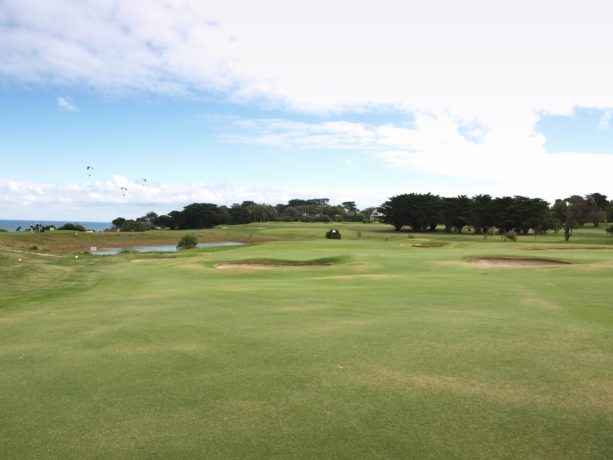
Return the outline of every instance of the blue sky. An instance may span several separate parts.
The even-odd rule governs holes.
[[[545,135],[547,140],[545,145],[548,153],[555,153],[570,151],[574,151],[586,153],[592,153],[609,154],[613,153],[613,120],[611,120],[612,110],[578,108],[572,115],[558,116],[545,116],[536,124],[536,129]]]
[[[150,183],[213,183],[251,187],[283,187],[290,185],[308,188],[325,187],[329,184],[344,187],[372,183],[380,186],[391,180],[401,185],[408,176],[406,172],[389,168],[384,182],[380,175],[372,176],[372,168],[382,169],[380,164],[360,148],[344,145],[338,148],[296,147],[278,143],[251,142],[241,136],[257,136],[265,133],[284,133],[286,129],[263,128],[244,126],[252,121],[273,124],[273,120],[306,125],[347,120],[373,121],[403,119],[410,125],[411,114],[342,114],[321,116],[261,109],[255,106],[198,99],[152,98],[108,99],[86,92],[71,91],[71,96],[60,96],[65,90],[5,88],[0,94],[3,134],[0,146],[7,159],[2,173],[16,180],[61,183],[104,180],[118,174],[136,183],[144,177]],[[70,101],[73,108],[68,111],[58,103],[58,99]],[[86,169],[90,165],[94,167],[93,172]]]
[[[484,1],[413,6],[390,0],[370,4],[309,2],[287,5],[277,2],[213,1],[85,2],[78,3],[1,0],[0,11],[0,219],[40,219],[108,220],[118,216],[135,217],[152,210],[163,213],[199,200],[228,205],[245,199],[276,204],[294,198],[329,197],[334,203],[353,199],[360,207],[375,206],[396,193],[431,192],[447,196],[482,193],[538,196],[548,199],[597,192],[613,197],[613,90],[613,67],[606,58],[613,50],[613,36],[606,19],[613,10],[605,1],[571,6],[545,1],[536,5],[522,0],[504,12]]]

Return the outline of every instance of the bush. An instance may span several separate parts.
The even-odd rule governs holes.
[[[613,236],[613,225],[609,226],[606,230],[607,233]]]
[[[67,223],[62,226],[58,228],[58,230],[62,230],[79,231],[84,232],[86,231],[84,227],[79,224]]]
[[[194,234],[185,234],[179,241],[177,245],[177,249],[191,249],[196,247],[198,243],[197,238]]]
[[[515,242],[516,240],[517,242],[517,236],[516,232],[512,231],[509,231],[504,234],[504,238]]]
[[[131,220],[127,220],[122,224],[121,228],[121,232],[143,232],[147,230],[146,226],[143,222],[139,221]]]
[[[341,239],[341,234],[339,230],[337,229],[331,229],[326,232],[325,237],[328,239]]]
[[[0,228],[0,232],[7,232],[7,230],[3,228]]]

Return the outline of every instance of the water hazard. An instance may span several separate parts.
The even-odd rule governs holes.
[[[92,248],[91,254],[96,255],[101,255],[105,256],[110,255],[116,255],[123,252],[134,252],[138,253],[153,252],[175,252],[178,250],[176,246],[172,245],[161,245],[157,246],[138,246],[126,248]],[[231,242],[215,242],[213,243],[201,243],[197,245],[197,248],[204,248],[223,247],[243,245],[245,243]]]

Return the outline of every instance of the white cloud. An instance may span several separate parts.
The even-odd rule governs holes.
[[[502,123],[475,126],[474,122],[443,113],[416,113],[412,128],[389,124],[377,125],[345,122],[323,123],[289,122],[281,120],[261,119],[242,120],[237,118],[226,120],[226,126],[233,130],[240,125],[243,133],[240,137],[233,137],[234,141],[266,144],[295,149],[325,149],[329,150],[352,149],[368,153],[394,169],[403,169],[456,178],[466,178],[489,183],[487,189],[475,187],[475,193],[509,194],[528,194],[552,200],[575,193],[584,194],[599,190],[603,193],[611,194],[609,173],[613,165],[613,155],[567,153],[547,154],[545,150],[545,138],[533,129],[538,118],[530,112],[507,112]],[[471,192],[468,190],[457,190],[450,195]],[[344,162],[347,166],[353,166],[353,162],[347,158]]]
[[[417,115],[415,129],[407,129],[384,126],[379,130],[384,134],[380,145],[390,147],[379,152],[380,158],[393,167],[444,175],[493,182],[495,190],[484,190],[496,194],[524,194],[546,198],[551,201],[574,193],[585,194],[599,190],[611,194],[609,174],[613,167],[613,155],[605,155],[569,152],[548,155],[545,150],[545,138],[533,130],[534,121],[529,114],[518,113],[508,117],[504,123],[491,124],[487,130],[480,131],[478,140],[468,139],[461,134],[462,121],[453,119],[447,114]]]
[[[61,110],[73,112],[77,112],[80,110],[79,109],[69,97],[59,97],[56,99],[57,105]]]
[[[180,209],[189,204],[195,202],[209,202],[221,205],[227,205],[248,200],[272,204],[283,203],[295,198],[329,197],[332,203],[339,203],[350,200],[355,201],[360,207],[377,206],[390,196],[401,191],[364,188],[360,189],[294,187],[275,188],[243,187],[209,183],[183,184],[151,184],[145,185],[122,176],[115,176],[108,180],[86,183],[56,184],[6,180],[0,179],[0,214],[17,219],[71,219],[99,221],[113,219],[121,215],[130,218],[138,217],[152,210],[160,214]],[[126,187],[128,191],[123,191],[120,187]]]
[[[433,173],[493,180],[548,197],[552,190],[611,191],[603,171],[610,171],[611,155],[545,154],[544,138],[534,131],[539,114],[571,114],[577,106],[610,110],[613,106],[613,60],[605,58],[613,54],[613,3],[603,0],[572,2],[519,0],[505,3],[480,0],[430,2],[315,0],[308,2],[193,0],[135,0],[131,2],[4,0],[0,17],[0,80],[45,85],[84,85],[105,92],[181,95],[214,93],[227,99],[308,112],[365,111],[385,106],[417,114],[415,128],[350,122],[306,123],[275,119],[240,121],[250,132],[234,139],[259,144],[308,149],[362,149],[371,151],[388,165]],[[607,129],[610,115],[604,115],[599,129]]]
[[[198,2],[184,1],[157,1],[103,2],[91,0],[76,3],[70,1],[42,2],[35,0],[8,0],[2,3],[6,19],[0,22],[0,32],[3,37],[0,47],[0,53],[3,57],[0,73],[6,79],[38,84],[74,85],[83,83],[104,92],[137,93],[187,94],[193,91],[228,90],[243,79],[235,73],[230,74],[225,61],[228,54],[223,51],[233,42],[216,23],[198,10]]]
[[[338,150],[349,149],[366,149],[371,146],[377,135],[371,126],[360,123],[343,121],[311,122],[303,122],[280,119],[261,118],[215,117],[202,116],[197,119],[203,124],[218,123],[223,133],[222,137],[229,141],[253,144],[269,145],[283,148],[324,149]]]
[[[605,112],[599,121],[598,127],[598,131],[611,129],[610,122],[610,121],[613,116],[613,111],[605,111]]]
[[[613,63],[602,57],[613,54],[613,31],[609,25],[613,4],[603,0],[587,0],[580,4],[546,0],[538,2],[523,0],[503,5],[484,0],[454,1],[415,4],[393,0],[358,3],[350,0],[297,2],[258,1],[135,0],[131,2],[4,0],[0,30],[2,34],[0,74],[9,79],[35,83],[86,84],[104,91],[136,91],[186,94],[195,91],[219,91],[236,99],[265,97],[300,110],[337,110],[349,107],[366,109],[381,105],[431,111],[450,110],[461,115],[503,112],[507,106],[551,113],[568,113],[576,106],[613,108],[613,94],[609,92]]]

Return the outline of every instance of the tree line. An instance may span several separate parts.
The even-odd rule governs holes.
[[[567,241],[575,228],[590,223],[597,226],[604,222],[613,222],[613,201],[608,201],[607,196],[599,193],[594,193],[583,196],[576,195],[563,199],[557,199],[551,207],[544,199],[519,196],[492,197],[486,194],[472,196],[441,197],[433,194],[410,193],[393,196],[377,208],[373,207],[360,210],[354,201],[346,201],[338,205],[330,204],[329,198],[293,199],[284,204],[272,205],[250,201],[236,203],[229,207],[208,203],[193,203],[184,207],[181,211],[174,210],[161,216],[152,211],[141,217],[134,219],[118,218],[112,221],[115,230],[128,231],[143,231],[156,228],[181,229],[209,228],[218,225],[273,221],[330,222],[369,222],[374,214],[380,222],[392,225],[398,232],[405,226],[416,232],[433,231],[442,225],[447,232],[460,233],[468,228],[476,234],[489,234],[495,229],[501,233],[514,232],[525,235],[531,231],[536,234],[564,229]]]
[[[181,211],[174,210],[162,216],[152,211],[141,217],[134,219],[119,217],[111,221],[115,230],[128,231],[143,231],[154,228],[185,229],[210,228],[217,225],[232,224],[245,224],[255,222],[278,221],[290,222],[294,221],[309,222],[368,222],[372,213],[376,208],[373,207],[359,210],[354,201],[348,201],[333,206],[328,198],[315,198],[313,199],[293,199],[284,204],[272,205],[250,201],[236,203],[229,207],[208,203],[193,203],[184,207]]]
[[[394,226],[395,230],[399,231],[404,227],[409,227],[413,232],[434,231],[439,225],[444,226],[445,231],[460,233],[469,226],[473,232],[486,234],[494,229],[501,233],[515,232],[519,234],[527,234],[531,231],[536,234],[543,233],[549,230],[557,231],[564,228],[566,241],[570,238],[573,229],[589,222],[596,226],[607,221],[613,221],[613,201],[608,201],[606,196],[596,192],[584,196],[574,195],[565,199],[557,199],[551,207],[544,199],[518,196],[493,197],[489,195],[442,197],[429,193],[425,194],[412,193],[394,196],[380,206],[380,221]]]

